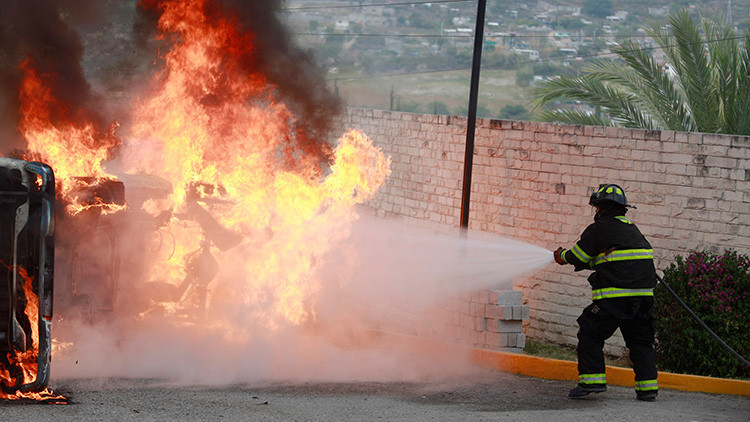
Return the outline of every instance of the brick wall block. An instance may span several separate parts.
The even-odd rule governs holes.
[[[522,292],[517,290],[507,290],[505,291],[499,291],[497,294],[497,305],[516,305],[522,303]]]
[[[486,322],[486,326],[488,331],[501,333],[518,333],[522,332],[522,321],[518,320],[502,320],[491,318],[485,318]]]
[[[513,306],[506,306],[491,304],[492,303],[485,305],[485,317],[488,318],[503,320],[507,320],[514,319],[512,310]]]
[[[529,318],[529,307],[526,305],[515,305],[517,306],[513,306],[513,319],[520,320],[530,319]]]

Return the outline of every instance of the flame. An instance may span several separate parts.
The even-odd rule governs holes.
[[[127,121],[133,122],[118,157],[123,171],[158,176],[169,181],[173,189],[169,197],[146,201],[141,209],[160,221],[160,229],[174,238],[174,250],[143,254],[149,268],[142,280],[128,280],[127,288],[138,289],[138,298],[149,304],[125,304],[141,307],[134,312],[141,319],[163,314],[176,323],[198,324],[231,335],[236,342],[253,338],[253,331],[306,324],[316,318],[316,298],[326,283],[320,269],[346,237],[350,226],[357,218],[356,206],[372,198],[390,172],[390,161],[364,133],[350,129],[333,145],[309,139],[296,124],[294,113],[265,75],[248,64],[258,60],[253,33],[240,27],[237,17],[222,9],[217,0],[140,0],[139,6],[161,10],[158,29],[169,48],[163,58],[164,68],[154,77],[153,88],[135,103]],[[23,158],[46,162],[53,167],[68,213],[75,215],[94,208],[102,214],[124,210],[100,198],[78,195],[99,182],[115,179],[105,169],[106,160],[119,144],[116,124],[103,134],[86,114],[55,97],[51,88],[56,76],[43,73],[29,58],[20,65],[24,77],[20,93],[21,117],[19,128],[27,142],[29,154]],[[23,353],[12,357],[17,362],[35,362]]]
[[[106,180],[116,180],[109,176],[103,177],[72,178],[65,181],[64,185],[67,189],[63,191],[68,203],[66,210],[69,214],[74,216],[83,212],[90,210],[97,210],[102,215],[109,215],[127,209],[127,204],[118,204],[107,201],[96,194],[96,187]]]
[[[18,268],[17,272],[24,280],[23,290],[26,298],[26,305],[24,312],[31,326],[32,347],[23,352],[8,353],[8,360],[11,365],[21,370],[22,376],[21,384],[31,384],[37,379],[38,366],[37,359],[39,355],[39,327],[37,322],[38,314],[39,298],[34,292],[32,279],[23,268]],[[53,402],[64,401],[65,397],[55,394],[47,388],[40,392],[26,392],[18,391],[8,394],[0,390],[0,399],[16,400],[25,399]],[[0,365],[0,383],[10,387],[16,385],[18,380],[11,375],[10,368],[4,368]]]
[[[59,193],[73,207],[68,210],[72,215],[96,204],[79,204],[72,192],[76,185],[73,178],[85,175],[101,180],[115,179],[103,169],[103,162],[108,158],[110,149],[119,143],[114,133],[115,123],[106,134],[99,133],[92,122],[80,111],[56,98],[51,92],[50,85],[54,76],[41,74],[31,59],[26,59],[18,66],[24,75],[19,94],[21,119],[19,129],[27,142],[28,150],[25,159],[45,162],[53,168],[56,178],[60,185]]]
[[[242,237],[242,243],[225,252],[211,250],[221,264],[220,282],[213,282],[208,296],[215,324],[221,324],[222,317],[230,318],[230,309],[247,309],[253,326],[260,324],[272,329],[282,324],[301,324],[315,317],[314,304],[322,282],[316,272],[317,266],[346,233],[347,225],[357,217],[353,207],[372,197],[389,173],[390,162],[363,133],[351,130],[340,138],[331,158],[331,164],[319,162],[318,157],[301,147],[293,116],[264,75],[243,69],[242,62],[254,59],[253,34],[239,30],[233,17],[228,14],[210,21],[202,12],[216,4],[210,0],[157,2],[164,11],[158,25],[164,39],[176,40],[164,58],[166,68],[158,77],[158,89],[140,103],[135,112],[134,138],[126,146],[126,157],[132,171],[156,174],[169,180],[175,191],[166,203],[148,205],[154,215],[165,210],[176,210],[167,229],[175,236],[177,246],[172,258],[164,265],[155,266],[150,278],[172,280],[173,286],[189,277],[185,269],[200,250],[202,239],[208,235],[196,214],[208,212],[221,226]],[[212,193],[196,192],[195,186],[212,186]],[[163,304],[161,308],[176,312],[175,307]]]

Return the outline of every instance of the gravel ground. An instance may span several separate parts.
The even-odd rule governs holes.
[[[612,387],[605,393],[578,400],[567,399],[567,391],[572,387],[571,382],[545,380],[489,371],[469,377],[457,377],[426,382],[280,384],[216,386],[180,386],[156,380],[136,379],[109,379],[59,380],[52,385],[56,392],[64,395],[70,400],[68,405],[53,405],[24,402],[0,402],[0,414],[3,421],[241,421],[252,420],[275,421],[445,421],[556,421],[605,420],[614,421],[669,420],[692,421],[750,421],[750,397],[662,390],[656,403],[638,402],[631,388]]]

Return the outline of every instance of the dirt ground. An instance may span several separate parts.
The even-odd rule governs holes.
[[[612,387],[605,393],[578,400],[568,399],[567,394],[572,382],[543,380],[487,370],[471,377],[456,377],[422,382],[278,384],[215,386],[181,386],[157,380],[137,379],[74,379],[53,381],[52,388],[70,399],[67,405],[54,405],[25,402],[0,402],[0,413],[3,421],[113,421],[240,421],[253,420],[276,421],[435,421],[450,420],[473,421],[552,421],[609,420],[626,421],[659,420],[710,421],[747,421],[750,414],[750,397],[735,396],[663,390],[655,403],[638,402],[631,388]]]

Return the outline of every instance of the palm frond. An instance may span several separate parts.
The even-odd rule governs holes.
[[[722,28],[717,26],[714,22],[708,20],[704,22],[704,32],[711,61],[714,66],[714,82],[719,98],[719,127],[718,132],[722,132],[726,127],[732,125],[731,121],[733,118],[735,102],[730,100],[736,95],[737,83],[737,73],[740,59],[736,41],[733,36],[733,32],[729,27]]]
[[[598,60],[586,67],[580,76],[565,76],[541,83],[534,91],[537,108],[568,99],[578,100],[596,108],[598,112],[594,114],[562,110],[539,113],[542,118],[581,124],[591,124],[715,133],[750,134],[750,29],[746,29],[744,42],[738,42],[731,27],[701,19],[702,27],[685,9],[670,15],[668,27],[654,21],[644,28],[661,49],[666,57],[666,63],[660,63],[646,50],[632,41],[624,40],[611,50],[619,55],[618,61]],[[666,64],[674,73],[665,72]]]
[[[543,81],[538,87],[533,90],[538,104],[546,104],[556,100],[579,100],[592,106],[600,108],[617,122],[621,122],[623,126],[653,129],[655,124],[650,117],[644,114],[637,104],[637,97],[631,93],[613,86],[598,78],[590,75],[580,77],[564,76],[557,79]]]
[[[749,134],[750,126],[750,90],[748,70],[748,55],[747,44],[749,33],[745,33],[745,47],[740,46],[734,33],[731,28],[718,26],[712,23],[707,23],[704,30],[709,41],[709,49],[712,61],[715,65],[715,75],[720,101],[720,121],[721,125],[717,132],[737,134]]]
[[[738,48],[738,59],[735,78],[734,79],[733,92],[728,94],[732,98],[727,98],[725,110],[725,127],[722,133],[728,133],[744,135],[750,135],[750,31],[746,30],[744,40],[744,48]]]
[[[619,43],[613,50],[625,61],[628,66],[602,61],[595,62],[591,69],[591,73],[623,87],[634,94],[641,109],[653,119],[659,127],[670,130],[689,131],[693,129],[694,125],[689,112],[685,107],[681,97],[669,77],[655,60],[638,45],[629,41]]]
[[[713,73],[713,69],[709,62],[708,51],[701,34],[701,30],[687,11],[683,10],[676,13],[670,17],[670,29],[673,36],[677,51],[675,66],[676,79],[685,93],[684,100],[694,119],[697,131],[710,133],[715,132],[720,127],[719,118],[720,100]]]

